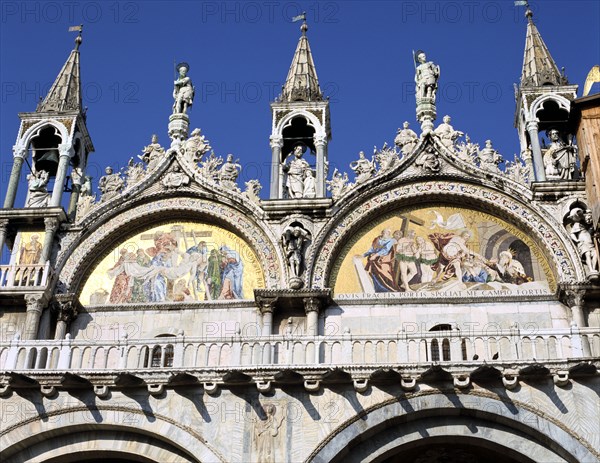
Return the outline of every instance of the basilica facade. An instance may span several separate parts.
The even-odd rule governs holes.
[[[522,152],[508,163],[489,140],[480,145],[452,126],[450,116],[437,117],[436,96],[441,69],[422,51],[415,53],[416,125],[399,128],[392,145],[385,145],[370,156],[361,152],[345,172],[329,169],[330,105],[320,88],[304,22],[282,94],[272,104],[270,185],[262,187],[256,179],[239,185],[240,160],[216,155],[206,134],[192,126],[188,112],[195,95],[188,63],[178,63],[166,145],[155,136],[121,172],[108,167],[95,192],[85,168],[94,148],[81,102],[80,59],[81,34],[50,91],[34,112],[23,113],[0,221],[0,246],[10,249],[10,261],[0,264],[0,401],[1,405],[0,456],[4,462],[482,462],[600,462],[600,285],[596,228],[600,208],[592,181],[598,158],[597,146],[580,135],[597,127],[597,97],[577,98],[577,88],[558,69],[528,10],[523,70],[516,94],[515,124]],[[26,203],[16,204],[19,179],[27,174]]]

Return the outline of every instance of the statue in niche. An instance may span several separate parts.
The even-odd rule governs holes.
[[[443,117],[443,122],[433,131],[440,139],[443,144],[451,150],[455,143],[458,138],[464,135],[464,133],[456,130],[450,125],[451,117],[447,115]]]
[[[573,144],[566,145],[561,138],[558,129],[550,129],[547,134],[552,143],[544,154],[543,161],[547,179],[550,180],[569,180],[573,178],[575,170],[576,154],[576,148]]]
[[[311,169],[307,161],[303,159],[303,145],[297,145],[294,149],[293,155],[294,157],[289,164],[284,164],[283,167],[284,172],[287,172],[286,186],[289,199],[299,199],[304,197],[304,187],[306,175],[306,171]]]
[[[164,148],[158,143],[158,139],[157,135],[153,134],[151,139],[151,143],[147,146],[143,148],[142,155],[137,157],[147,164],[147,169],[150,170],[154,169],[162,157],[164,156],[165,152]]]
[[[576,244],[579,253],[582,260],[585,264],[587,268],[587,272],[588,276],[598,276],[598,257],[591,231],[591,219],[590,214],[586,214],[581,208],[575,207],[570,212],[569,217],[573,222],[570,234],[571,238]]]
[[[192,131],[192,132],[190,137],[184,142],[182,150],[185,157],[189,162],[195,163],[199,162],[203,155],[211,149],[208,140],[205,139],[205,136],[201,135],[201,131],[198,127]]]
[[[119,195],[124,187],[125,183],[123,179],[120,175],[120,173],[113,173],[112,167],[108,166],[105,170],[106,175],[100,178],[99,182],[98,187],[102,193],[100,200],[100,202],[105,202]]]
[[[484,149],[479,152],[478,156],[480,163],[480,168],[492,172],[496,173],[500,173],[499,165],[505,161],[498,151],[493,148],[491,140],[486,140],[486,144]]]
[[[420,50],[416,54],[416,62],[417,63],[415,78],[417,103],[420,99],[427,98],[435,102],[438,81],[440,74],[440,70],[439,66],[430,61],[427,61],[425,52]]]
[[[308,232],[299,226],[288,226],[285,230],[282,236],[282,243],[285,254],[290,270],[291,281],[294,280],[298,280],[302,272],[303,262],[303,254],[304,246],[309,238]]]
[[[236,183],[240,172],[241,172],[241,167],[238,161],[240,160],[234,160],[233,154],[228,154],[225,163],[223,163],[219,170],[218,177],[220,185],[227,189],[240,191]]]
[[[173,106],[173,114],[186,114],[188,108],[192,106],[195,92],[195,91],[190,78],[186,75],[189,70],[189,65],[184,62],[177,64],[176,69],[179,74],[178,79],[174,81],[173,99],[175,100]]]
[[[369,161],[365,156],[364,152],[360,150],[359,155],[359,159],[350,163],[350,168],[354,171],[355,175],[355,180],[356,184],[358,184],[366,181],[373,177],[375,174],[376,169],[373,160]]]
[[[33,172],[27,176],[28,183],[29,195],[27,202],[26,207],[47,207],[50,198],[50,194],[47,190],[47,186],[49,181],[49,172],[40,169],[38,172]]]
[[[316,181],[315,176],[313,170],[309,168],[306,170],[305,175],[303,193],[303,198],[316,198]]]
[[[411,153],[418,142],[418,136],[413,130],[409,128],[409,122],[405,121],[403,125],[403,129],[398,129],[396,137],[394,141],[395,145],[401,150],[404,155],[407,155]]]

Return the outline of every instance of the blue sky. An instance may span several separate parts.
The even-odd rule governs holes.
[[[515,107],[513,85],[520,78],[526,29],[523,7],[514,7],[512,1],[316,1],[306,2],[264,1],[225,2],[219,1],[26,2],[1,1],[0,52],[1,111],[0,116],[1,196],[3,199],[12,161],[12,149],[19,125],[18,112],[34,111],[38,97],[47,91],[72,48],[75,34],[67,32],[69,25],[85,24],[81,56],[84,100],[88,110],[88,127],[97,151],[90,156],[89,171],[96,182],[107,164],[119,169],[157,134],[163,146],[168,146],[167,125],[171,110],[174,61],[187,61],[197,94],[191,116],[191,128],[200,127],[218,156],[233,153],[244,167],[239,183],[257,176],[263,185],[262,197],[268,195],[271,115],[269,105],[283,84],[300,34],[299,25],[290,18],[306,10],[309,27],[308,33],[321,86],[331,100],[332,140],[328,149],[331,166],[350,172],[348,165],[361,149],[370,154],[374,147],[393,142],[397,128],[407,119],[416,131],[412,49],[423,49],[441,68],[437,125],[445,114],[451,115],[453,125],[481,144],[489,137],[507,160],[519,149],[513,121]],[[559,67],[565,67],[569,80],[582,86],[589,69],[600,62],[600,1],[531,1],[535,21]],[[24,202],[24,183],[17,201]]]

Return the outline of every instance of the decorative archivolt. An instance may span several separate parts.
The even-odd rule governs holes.
[[[199,221],[217,224],[237,235],[248,244],[255,253],[264,274],[266,288],[281,287],[281,270],[283,261],[279,247],[273,244],[279,242],[268,229],[261,227],[249,216],[227,205],[208,200],[189,197],[170,197],[136,205],[121,212],[108,219],[86,236],[74,233],[65,237],[63,259],[58,262],[57,269],[62,288],[71,292],[79,291],[85,277],[95,263],[128,235],[140,230],[144,225],[149,227],[176,220]]]
[[[309,279],[311,287],[320,288],[329,287],[333,268],[344,245],[367,224],[388,213],[420,205],[439,204],[483,211],[503,220],[524,232],[539,245],[543,253],[553,265],[557,282],[573,282],[585,280],[585,273],[580,260],[575,258],[577,251],[567,235],[563,226],[557,219],[550,217],[534,205],[529,206],[506,193],[493,188],[455,179],[422,177],[411,179],[410,183],[398,179],[392,183],[380,185],[370,197],[356,196],[344,204],[337,217],[315,237],[311,255],[307,266],[312,272]]]

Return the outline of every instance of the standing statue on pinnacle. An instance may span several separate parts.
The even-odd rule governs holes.
[[[417,119],[421,124],[422,134],[431,133],[434,129],[433,122],[436,118],[436,107],[435,102],[438,85],[438,81],[440,74],[440,70],[439,66],[430,61],[427,61],[425,53],[420,50],[415,54],[415,72],[416,94],[416,113]]]
[[[176,66],[179,76],[174,82],[174,86],[173,97],[175,101],[173,105],[173,114],[186,114],[188,107],[192,107],[195,91],[190,78],[186,75],[189,70],[189,65],[183,61]]]
[[[416,91],[417,103],[424,98],[430,98],[433,104],[435,101],[437,88],[437,84],[440,74],[440,70],[439,66],[430,61],[427,61],[425,52],[419,50],[416,54],[416,75],[415,73]]]

